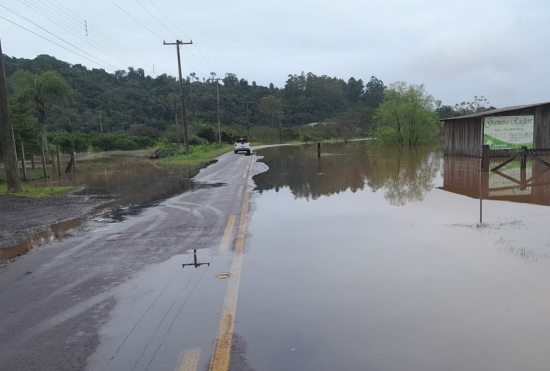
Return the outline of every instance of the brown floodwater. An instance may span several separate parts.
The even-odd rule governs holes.
[[[270,148],[258,152],[270,169],[254,178],[259,192],[249,230],[250,235],[244,263],[235,330],[236,334],[233,370],[435,370],[548,370],[550,363],[550,240],[550,171],[538,161],[530,161],[524,173],[517,163],[486,175],[479,174],[479,159],[445,157],[439,149],[398,150],[377,148],[365,143],[323,145],[323,155],[318,161],[315,146]]]
[[[157,202],[189,190],[207,186],[191,180],[199,171],[198,167],[182,166],[163,167],[153,160],[149,160],[145,154],[135,154],[131,152],[114,152],[99,156],[77,160],[77,170],[76,175],[62,174],[61,179],[55,174],[46,180],[47,184],[76,187],[76,194],[92,195],[112,200],[110,204],[111,210],[108,214],[114,221],[139,212],[146,207],[151,206]],[[37,182],[44,182],[42,179]]]

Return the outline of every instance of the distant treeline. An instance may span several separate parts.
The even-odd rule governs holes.
[[[180,141],[181,130],[176,119],[179,106],[178,97],[178,82],[174,77],[164,74],[156,77],[146,76],[143,69],[130,67],[112,74],[100,69],[88,69],[80,64],[72,65],[47,55],[41,55],[32,60],[4,57],[10,92],[11,115],[17,135],[26,141],[37,138],[33,146],[38,148],[40,131],[44,139],[46,127],[50,137],[55,133],[72,134],[62,138],[65,147],[67,137],[78,141],[78,147],[109,148],[113,145],[100,145],[101,138],[95,139],[97,134],[125,135],[118,140],[103,138],[107,142],[120,142],[122,147],[133,147],[151,142],[161,137]],[[334,137],[353,137],[369,135],[377,130],[375,112],[384,100],[386,85],[373,75],[366,82],[352,77],[347,80],[328,76],[302,72],[288,76],[284,87],[262,86],[231,73],[219,76],[214,73],[201,79],[194,73],[187,75],[184,85],[187,112],[195,142],[216,141],[218,116],[216,84],[219,77],[220,116],[224,132],[223,139],[229,141],[244,131],[255,134],[263,141],[291,140],[295,139],[312,140]],[[450,116],[462,113],[459,106],[442,106],[441,102],[433,109],[441,115]],[[33,76],[38,80],[42,76],[43,86],[32,86]],[[44,94],[47,101],[40,103],[39,94]],[[329,125],[309,125],[319,122],[329,122]],[[59,134],[51,142],[58,142],[61,138]],[[146,137],[150,140],[136,140],[137,137]],[[87,143],[81,143],[82,138],[89,139]]]
[[[154,78],[145,75],[143,69],[130,67],[125,71],[121,70],[111,74],[101,69],[88,69],[80,64],[72,65],[47,55],[41,55],[32,60],[4,57],[8,80],[19,69],[38,74],[48,71],[54,71],[60,74],[74,92],[71,100],[66,106],[54,108],[48,118],[50,129],[72,132],[111,132],[139,130],[143,131],[143,126],[155,131],[162,132],[175,123],[175,115],[177,108],[178,88],[177,81],[173,76],[161,75]],[[221,122],[226,125],[279,125],[279,119],[283,127],[291,127],[334,118],[350,109],[359,106],[372,109],[376,108],[383,98],[384,83],[373,76],[367,83],[351,77],[348,81],[326,76],[317,76],[313,73],[289,75],[284,88],[262,86],[230,73],[220,76],[220,102]],[[191,122],[195,124],[217,122],[217,115],[215,74],[202,79],[191,73],[185,80],[184,88],[188,114]],[[254,102],[249,105],[242,102]],[[266,102],[261,100],[270,97]]]

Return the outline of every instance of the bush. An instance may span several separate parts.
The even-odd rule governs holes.
[[[170,142],[164,139],[160,139],[155,143],[154,147],[154,151],[157,156],[161,158],[174,156],[183,153],[182,146],[178,143]]]
[[[197,136],[207,141],[207,143],[213,143],[217,142],[217,136],[214,131],[212,127],[205,125],[201,125],[197,130]]]

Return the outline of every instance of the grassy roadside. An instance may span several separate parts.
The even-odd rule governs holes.
[[[48,186],[31,186],[23,184],[21,193],[8,193],[11,195],[34,198],[40,198],[49,197],[70,192],[74,188],[70,187]],[[0,184],[0,194],[7,194],[7,188],[6,184]]]
[[[29,185],[22,181],[22,193],[9,193],[12,195],[20,196],[22,197],[39,198],[49,197],[70,192],[73,189],[70,187],[50,186],[36,185]],[[42,169],[27,169],[27,176],[29,180],[33,180],[40,179],[42,175]],[[6,176],[4,171],[0,171],[0,194],[7,194]]]
[[[190,155],[177,155],[161,159],[158,163],[163,166],[170,167],[185,167],[194,169],[198,169],[203,167],[214,161],[217,157],[225,153],[232,151],[233,146],[226,144],[221,147],[217,145],[202,145],[190,147]],[[44,198],[67,193],[73,190],[73,187],[66,187],[28,183],[22,182],[22,192],[10,195],[34,198]],[[94,168],[98,167],[108,169],[113,167],[118,168],[119,164],[105,161],[105,163],[97,164],[86,164],[86,169]],[[7,189],[5,175],[5,171],[0,171],[0,195],[7,194]],[[28,176],[29,180],[40,179],[42,174],[40,169],[28,170]],[[129,161],[144,161],[136,158]],[[81,165],[80,171],[85,171]]]
[[[190,146],[190,155],[179,155],[163,158],[159,162],[160,164],[168,166],[180,166],[201,167],[213,161],[214,159],[223,154],[233,150],[232,146],[228,144],[224,144],[221,148],[217,145],[212,145]]]

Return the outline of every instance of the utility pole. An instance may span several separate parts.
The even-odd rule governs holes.
[[[249,101],[243,101],[242,103],[246,105],[247,125],[246,123],[247,131],[247,137],[250,137],[250,129],[249,108],[249,104],[253,104],[255,102]]]
[[[100,129],[100,133],[103,133],[102,124],[102,113],[103,112],[99,111],[99,121]]]
[[[214,81],[216,81],[217,99],[217,113],[218,129],[218,133],[219,145],[221,148],[222,144],[221,132],[220,117],[220,111],[219,92],[219,78],[218,78]]]
[[[182,115],[183,131],[184,141],[185,154],[189,156],[189,147],[188,130],[187,117],[185,107],[183,89],[182,72],[181,68],[180,49],[180,45],[189,45],[194,43],[191,41],[187,42],[183,42],[177,39],[175,43],[166,43],[164,40],[163,43],[165,45],[176,45],[177,49],[178,68],[179,76],[180,100],[181,109]]]
[[[7,86],[4,67],[2,48],[0,42],[0,141],[2,145],[3,156],[5,168],[7,188],[7,192],[17,193],[22,191],[17,162],[17,155],[13,130],[13,128],[9,119],[9,112],[7,96]]]

